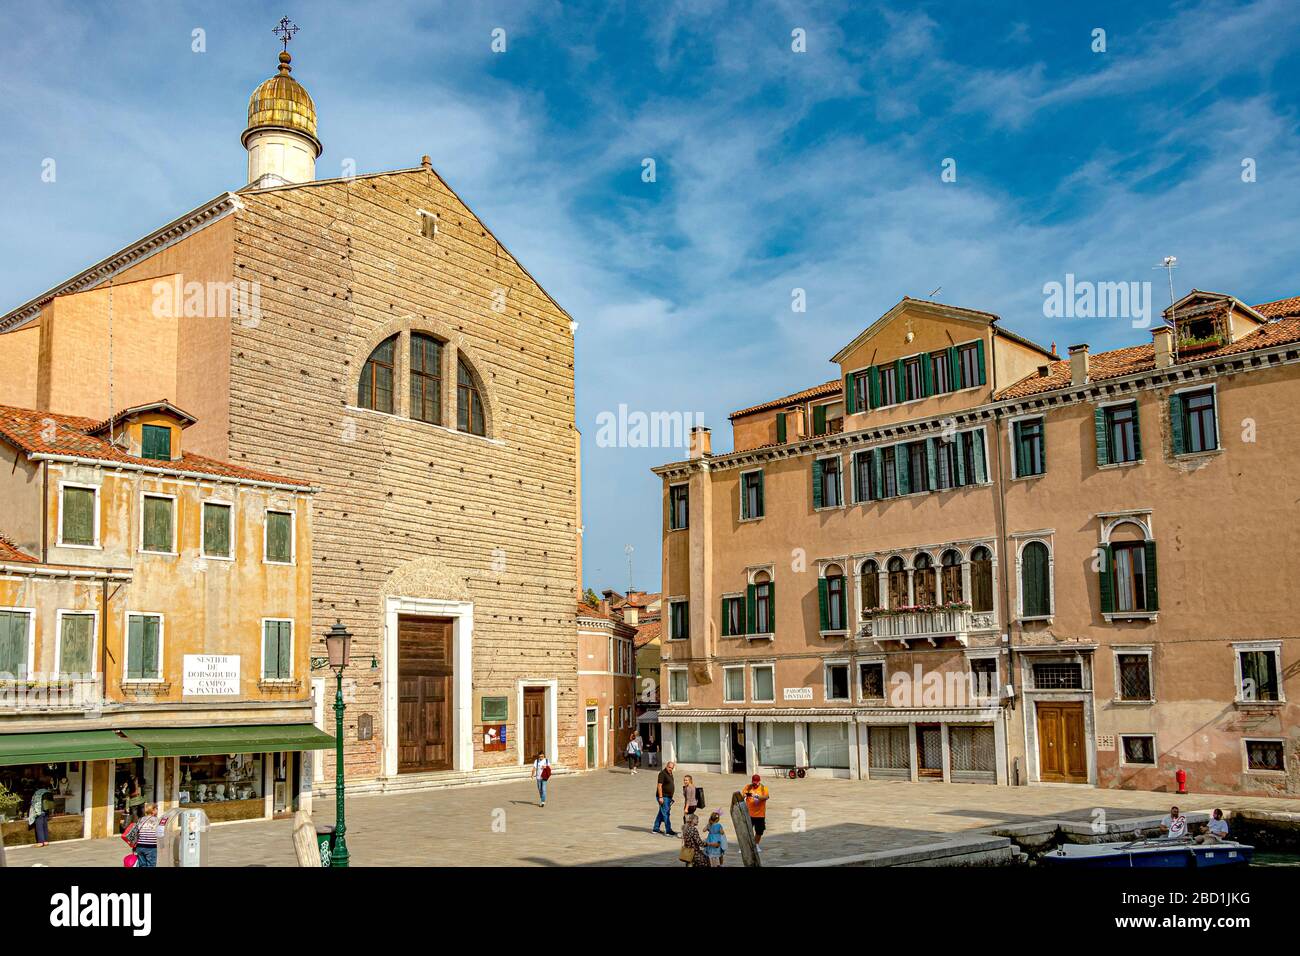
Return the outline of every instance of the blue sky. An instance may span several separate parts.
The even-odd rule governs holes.
[[[1060,347],[1086,340],[1097,350],[1147,339],[1126,320],[1045,319],[1042,286],[1070,274],[1096,281],[1152,281],[1158,307],[1168,301],[1161,257],[1179,256],[1175,285],[1234,292],[1252,303],[1300,293],[1295,222],[1300,221],[1299,6],[1290,0],[1161,4],[835,3],[508,2],[43,5],[7,3],[0,72],[0,305],[14,306],[217,193],[243,185],[246,161],[239,142],[249,90],[273,71],[278,45],[269,31],[285,13],[298,22],[294,72],[316,99],[324,148],[317,175],[336,176],[347,158],[362,172],[414,166],[423,153],[577,321],[578,426],[584,431],[585,581],[596,588],[628,585],[625,545],[632,544],[636,586],[658,588],[660,493],[649,467],[684,456],[678,449],[598,447],[596,416],[617,409],[702,413],[719,449],[730,448],[728,411],[834,377],[828,357],[898,300],[942,287],[941,301],[1000,313],[1007,327]],[[57,182],[41,182],[43,159],[57,160]],[[490,51],[493,29],[506,30],[506,53]],[[807,53],[791,51],[793,29],[806,30]],[[791,312],[794,288],[806,290],[807,312]],[[195,27],[206,31],[206,53],[190,51]],[[655,159],[657,182],[642,182],[643,159]],[[942,162],[956,160],[957,181],[941,182]],[[1105,29],[1106,52],[1093,52],[1093,30]],[[1245,158],[1255,160],[1256,182],[1242,182]]]

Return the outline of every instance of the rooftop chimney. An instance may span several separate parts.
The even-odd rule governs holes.
[[[693,426],[690,433],[689,458],[693,460],[711,456],[711,430],[704,426]]]
[[[1068,351],[1071,371],[1071,383],[1074,387],[1089,383],[1089,346],[1084,344],[1070,346]]]
[[[1170,368],[1174,363],[1173,340],[1173,329],[1169,326],[1161,326],[1152,330],[1154,349],[1154,364],[1157,369]]]

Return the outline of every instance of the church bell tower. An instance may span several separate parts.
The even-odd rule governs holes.
[[[262,82],[249,98],[247,126],[240,139],[248,154],[248,184],[256,188],[306,182],[315,180],[315,162],[324,149],[316,135],[317,127],[314,104],[308,93],[291,75],[291,57],[287,50],[288,43],[298,28],[284,17],[274,32],[281,38],[285,48],[280,54],[277,74]]]

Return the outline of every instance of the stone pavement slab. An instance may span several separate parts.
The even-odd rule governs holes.
[[[552,777],[548,806],[538,807],[534,785],[529,781],[420,792],[360,796],[348,799],[348,841],[354,866],[678,866],[679,841],[653,834],[655,772],[601,771]],[[763,846],[765,866],[804,863],[924,845],[958,834],[1014,823],[1064,819],[1082,822],[1164,813],[1173,801],[1185,810],[1240,809],[1296,810],[1300,801],[1097,789],[1086,786],[999,787],[990,785],[766,778],[772,796]],[[209,860],[216,866],[293,866],[290,820],[215,825],[209,834]],[[120,866],[126,847],[118,838],[8,849],[9,866]],[[740,775],[692,774],[714,807],[724,807],[748,779]],[[316,823],[332,823],[333,799],[316,799]],[[674,827],[681,829],[681,800],[674,805]],[[739,854],[729,852],[727,865],[739,865]]]

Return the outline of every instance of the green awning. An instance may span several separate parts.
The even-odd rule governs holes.
[[[139,745],[149,757],[192,756],[314,750],[335,747],[335,738],[310,724],[286,725],[210,726],[183,728],[142,728],[123,731],[132,742]]]
[[[78,731],[12,734],[0,734],[0,766],[34,763],[50,763],[76,761],[89,761],[122,758],[134,758],[142,755],[139,747],[110,730],[86,730]]]

